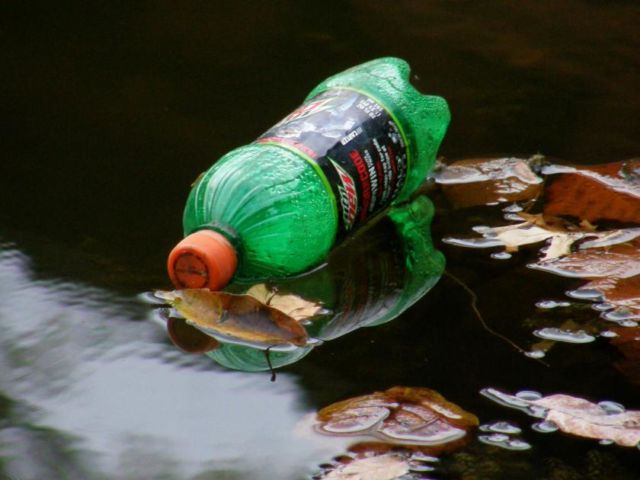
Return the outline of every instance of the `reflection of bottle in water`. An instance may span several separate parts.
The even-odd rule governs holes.
[[[168,270],[176,287],[220,289],[233,277],[234,281],[276,278],[303,272],[324,261],[337,240],[345,237],[395,200],[406,200],[424,178],[434,163],[436,153],[449,121],[447,103],[441,97],[421,95],[409,82],[409,66],[401,59],[383,58],[353,68],[327,79],[311,92],[303,105],[252,143],[228,153],[200,177],[190,193],[183,216],[185,239],[174,248],[168,260]]]
[[[362,235],[331,253],[326,267],[300,278],[283,281],[272,285],[302,297],[320,301],[331,313],[311,322],[306,328],[310,336],[324,341],[331,340],[361,327],[379,325],[394,319],[412,305],[434,286],[444,269],[444,257],[432,244],[429,228],[433,214],[433,206],[427,197],[421,196],[410,203],[392,208],[387,216]],[[248,371],[268,370],[269,366],[263,349],[223,342],[217,349],[206,354],[225,367]],[[277,367],[293,363],[309,353],[313,345],[286,351],[271,351],[269,355],[273,366]]]

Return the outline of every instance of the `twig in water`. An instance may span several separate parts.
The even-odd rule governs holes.
[[[526,355],[526,351],[513,341],[504,335],[496,331],[489,326],[484,319],[477,305],[478,298],[474,291],[460,279],[447,270],[443,273],[456,283],[468,294],[471,299],[471,303],[470,305],[476,317],[482,326],[486,331],[507,343],[519,352]],[[540,359],[535,358],[537,361],[548,367],[549,364]]]
[[[273,368],[270,357],[270,353],[271,345],[264,350],[265,357],[271,374],[271,377],[270,381],[275,383],[276,377],[276,373],[274,369]]]

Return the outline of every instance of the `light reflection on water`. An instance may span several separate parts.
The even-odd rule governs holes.
[[[304,398],[294,376],[282,372],[274,385],[263,375],[240,374],[216,369],[209,359],[191,357],[186,369],[181,364],[186,357],[166,342],[164,332],[151,322],[139,321],[149,309],[135,298],[117,297],[106,291],[77,284],[35,279],[30,275],[28,258],[17,250],[4,248],[0,254],[0,326],[0,396],[8,397],[11,406],[5,419],[0,408],[0,422],[8,424],[0,433],[0,465],[6,460],[5,474],[21,478],[48,478],[54,468],[71,478],[94,478],[86,472],[100,472],[111,478],[157,478],[182,478],[200,473],[229,470],[250,474],[252,478],[291,478],[312,468],[315,460],[337,453],[345,447],[338,442],[329,448],[292,436],[295,424],[305,413]],[[41,451],[43,444],[52,452],[34,457],[29,451]]]

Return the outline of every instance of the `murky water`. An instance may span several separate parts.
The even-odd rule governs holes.
[[[441,242],[442,237],[469,232],[471,226],[496,223],[505,214],[499,207],[450,210],[437,206],[432,238],[447,259],[447,270],[473,290],[491,334],[476,318],[467,292],[447,275],[421,300],[393,322],[335,337],[279,371],[273,384],[266,372],[246,373],[225,369],[204,355],[186,355],[171,344],[142,293],[170,287],[164,269],[165,256],[180,233],[180,217],[190,182],[223,152],[251,140],[295,106],[319,80],[346,67],[383,55],[399,55],[411,63],[421,88],[449,99],[453,121],[440,153],[450,158],[494,154],[544,154],[580,164],[619,160],[640,155],[639,7],[633,2],[568,1],[559,3],[459,2],[249,2],[116,4],[74,6],[0,6],[3,74],[0,78],[3,157],[0,168],[0,477],[26,480],[47,478],[304,479],[349,446],[345,440],[322,441],[300,434],[296,426],[305,415],[340,399],[401,385],[430,387],[479,417],[482,425],[511,425],[508,432],[491,428],[467,447],[440,460],[433,478],[639,478],[639,451],[530,429],[530,418],[497,406],[478,393],[483,388],[561,392],[640,410],[638,387],[615,366],[621,355],[602,337],[584,344],[554,343],[538,361],[521,354],[502,335],[528,352],[540,340],[531,332],[551,329],[550,317],[586,321],[600,317],[587,300],[562,296],[581,282],[526,268],[527,252],[494,259],[486,251],[464,249]],[[535,304],[553,299],[555,309]]]

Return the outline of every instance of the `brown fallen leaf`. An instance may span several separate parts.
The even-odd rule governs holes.
[[[214,336],[219,335],[226,339],[230,338],[249,343],[271,346],[292,344],[298,346],[306,345],[308,338],[306,331],[297,321],[279,310],[263,304],[250,295],[238,295],[221,292],[213,292],[206,289],[186,289],[166,292],[156,292],[157,296],[165,300],[177,310],[186,320],[190,324]]]
[[[624,358],[614,364],[616,367],[632,384],[640,386],[640,327],[612,327],[609,329],[617,335],[610,339],[610,343],[616,347],[622,354]]]
[[[435,174],[436,183],[440,184],[446,197],[458,208],[501,202],[511,202],[533,200],[541,193],[543,180],[531,170],[530,163],[540,158],[522,159],[509,157],[490,159],[468,159],[457,161],[438,170]]]
[[[435,391],[425,388],[394,387],[383,392],[376,392],[372,394],[353,398],[333,404],[319,411],[316,418],[315,430],[322,434],[333,435],[370,436],[387,443],[405,445],[442,446],[463,439],[468,431],[478,425],[478,418],[448,401]]]
[[[407,459],[392,453],[385,453],[385,454],[368,457],[366,456],[356,458],[346,464],[342,464],[333,469],[325,476],[319,477],[325,480],[393,480],[398,479],[410,471]]]
[[[634,447],[640,442],[640,411],[627,410],[621,413],[610,413],[600,406],[584,399],[562,394],[554,394],[535,400],[529,400],[506,394],[493,389],[484,389],[481,393],[499,403],[531,413],[530,409],[544,409],[544,419],[557,425],[560,430],[566,433],[582,437],[603,440],[610,440],[621,446]]]
[[[640,223],[640,158],[626,161],[586,167],[549,166],[544,169],[545,174],[559,173],[557,177],[551,179],[545,191],[545,200],[544,211],[545,215],[562,216],[570,216],[592,222],[607,220],[625,223]]]
[[[322,311],[322,307],[319,303],[308,300],[293,294],[285,294],[279,293],[277,289],[269,288],[266,284],[262,283],[253,286],[246,291],[246,295],[252,296],[262,303],[278,310],[299,321],[308,319],[317,315]]]

